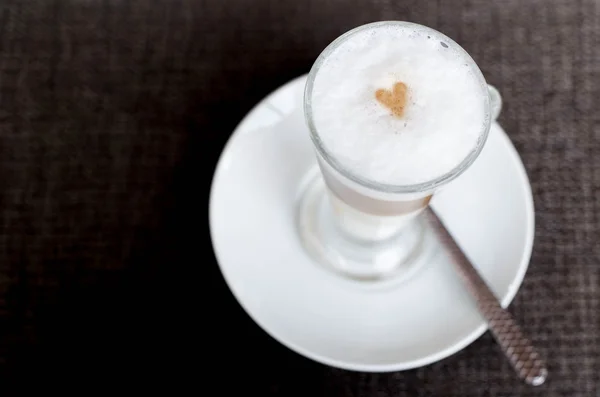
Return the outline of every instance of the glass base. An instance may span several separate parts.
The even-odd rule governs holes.
[[[340,275],[351,279],[365,282],[394,281],[404,280],[414,274],[426,261],[429,244],[431,237],[427,232],[425,222],[419,215],[396,234],[384,240],[374,241],[364,241],[352,238],[338,227],[323,179],[319,172],[307,184],[300,198],[297,216],[297,225],[302,244],[311,256],[320,264]]]

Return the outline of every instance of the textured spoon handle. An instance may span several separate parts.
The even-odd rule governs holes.
[[[490,331],[501,347],[520,377],[532,385],[541,385],[547,377],[547,370],[544,363],[534,349],[531,343],[523,334],[509,312],[502,308],[497,299],[463,252],[430,206],[424,212],[425,216],[443,245],[452,258],[458,273],[465,285],[476,301],[480,312],[487,321]]]

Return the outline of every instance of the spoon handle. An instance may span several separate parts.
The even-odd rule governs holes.
[[[508,311],[502,308],[498,300],[475,268],[460,248],[432,208],[428,206],[424,211],[424,215],[434,230],[441,243],[450,255],[458,273],[464,284],[476,301],[479,311],[487,321],[490,331],[501,347],[519,376],[529,384],[536,386],[544,383],[548,373],[544,363],[541,359],[531,343],[524,335],[515,321]]]

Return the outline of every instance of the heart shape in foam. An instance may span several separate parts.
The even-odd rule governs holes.
[[[394,83],[393,90],[382,89],[378,89],[375,94],[376,100],[386,107],[391,110],[392,114],[397,117],[402,117],[404,113],[405,108],[407,101],[407,92],[408,90],[407,85],[401,82]]]

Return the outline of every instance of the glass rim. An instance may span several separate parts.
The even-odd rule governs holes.
[[[345,177],[358,184],[376,191],[387,193],[418,193],[434,189],[453,180],[469,168],[479,155],[487,140],[491,126],[491,108],[489,94],[484,96],[485,122],[476,146],[458,165],[448,172],[434,179],[416,184],[400,185],[382,183],[356,174],[342,165],[325,147],[319,135],[313,119],[312,104],[312,91],[315,79],[321,66],[329,54],[352,35],[363,30],[382,26],[399,25],[407,27],[414,27],[425,31],[429,30],[451,44],[468,61],[471,68],[482,88],[487,92],[488,85],[479,67],[469,54],[456,42],[442,33],[426,26],[410,22],[400,21],[380,21],[362,25],[352,29],[338,37],[325,48],[316,59],[309,72],[304,92],[304,116],[310,132],[311,139],[318,152],[328,164]]]

